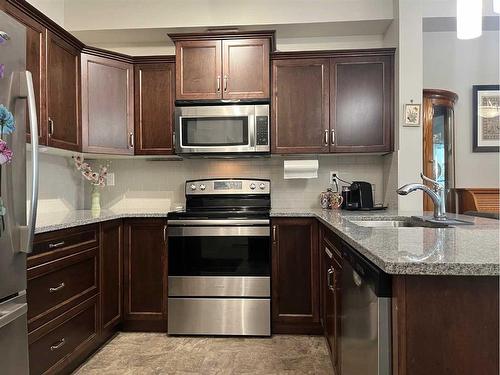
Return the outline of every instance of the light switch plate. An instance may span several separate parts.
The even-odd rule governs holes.
[[[114,173],[108,173],[106,179],[106,185],[109,186],[115,186],[115,177]]]

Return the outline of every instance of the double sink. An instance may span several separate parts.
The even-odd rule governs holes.
[[[472,225],[475,223],[463,220],[455,219],[436,220],[432,217],[422,216],[406,216],[408,217],[387,218],[375,219],[372,217],[358,217],[348,220],[353,224],[364,227],[377,228],[389,228],[412,227],[441,228],[449,228],[458,225]]]

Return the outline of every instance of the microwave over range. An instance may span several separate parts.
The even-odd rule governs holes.
[[[219,154],[223,155],[240,154],[256,155],[261,154],[268,154],[270,150],[269,104],[239,105],[231,105],[189,106],[175,107],[175,143],[176,153],[188,155],[197,154]]]

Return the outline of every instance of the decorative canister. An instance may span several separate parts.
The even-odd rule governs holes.
[[[331,188],[328,188],[327,191],[320,193],[320,204],[323,209],[335,209],[339,208],[342,204],[343,202],[343,198],[341,194],[337,192],[333,192]]]
[[[340,208],[343,202],[343,198],[341,194],[338,192],[332,192],[332,195],[330,196],[329,207],[331,209],[336,209]]]
[[[331,208],[330,203],[331,197],[333,193],[331,188],[328,188],[327,191],[323,192],[320,193],[320,204],[323,209],[329,209]]]

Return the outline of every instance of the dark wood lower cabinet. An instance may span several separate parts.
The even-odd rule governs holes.
[[[421,375],[436,374],[459,375],[477,374],[486,375],[499,375],[499,276],[424,276],[402,275],[393,278],[392,320],[393,324],[393,373],[400,375]]]
[[[321,242],[320,251],[322,255],[321,262],[321,312],[323,328],[331,359],[335,374],[340,374],[340,352],[339,343],[341,324],[341,285],[342,257],[338,245],[333,244],[338,240],[324,228],[321,228],[320,238]]]
[[[167,269],[166,220],[149,218],[111,221],[36,235],[34,251],[28,258],[28,333],[30,364],[30,375],[70,373],[118,330],[167,332]],[[425,375],[432,374],[465,375],[472,374],[497,375],[499,371],[499,276],[446,276],[394,275],[392,279],[392,341],[393,375]],[[335,375],[341,375],[342,357],[340,349],[342,337],[341,322],[346,311],[342,310],[343,289],[342,280],[347,280],[342,268],[342,239],[314,218],[272,218],[272,333],[307,334],[324,334],[330,354]]]
[[[125,311],[123,328],[127,330],[150,331],[166,331],[167,327],[167,254],[165,233],[166,229],[166,219],[131,219],[125,221],[125,227],[124,278],[124,301]]]
[[[321,329],[319,307],[319,265],[318,242],[318,224],[315,218],[281,218],[272,220],[272,329],[273,333],[321,334]]]
[[[90,354],[98,347],[98,341],[99,329],[98,325],[99,317],[99,300],[97,295],[64,313],[55,319],[31,332],[28,334],[29,348],[30,374],[47,374],[70,373],[74,369]]]
[[[121,220],[101,223],[100,269],[101,285],[100,291],[101,309],[101,330],[104,337],[113,334],[115,327],[122,321],[123,311],[122,294],[123,296],[123,225]]]

